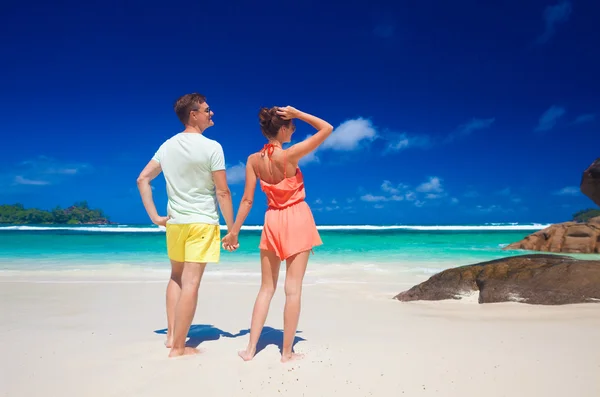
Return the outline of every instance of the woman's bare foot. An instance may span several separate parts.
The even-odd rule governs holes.
[[[169,354],[169,358],[173,358],[177,357],[195,355],[200,353],[200,350],[190,347],[186,347],[182,349],[180,348],[174,349],[176,348],[172,348]]]
[[[168,348],[172,348],[173,344],[173,338],[169,336],[167,336],[167,340],[163,343],[165,343],[165,347]]]
[[[252,360],[255,354],[255,349],[245,349],[247,350],[239,351],[238,350],[238,354],[244,361],[248,361]]]
[[[283,363],[285,363],[289,361],[299,360],[303,358],[304,358],[304,354],[298,353],[284,353],[286,354],[282,354],[281,361]]]

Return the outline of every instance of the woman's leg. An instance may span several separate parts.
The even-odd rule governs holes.
[[[286,269],[285,291],[286,299],[284,311],[284,332],[282,354],[281,362],[285,362],[297,358],[301,358],[301,355],[292,352],[293,343],[296,334],[299,318],[301,306],[301,297],[303,280],[306,270],[309,257],[310,251],[305,251],[288,258],[286,261],[287,271]]]
[[[261,260],[261,268],[262,280],[260,289],[254,306],[251,323],[251,327],[248,346],[246,350],[238,352],[239,356],[246,361],[251,360],[254,356],[256,352],[256,347],[266,319],[271,301],[276,289],[281,261],[274,252],[265,250],[260,250]]]

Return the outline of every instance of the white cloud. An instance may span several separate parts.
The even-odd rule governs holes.
[[[383,154],[389,154],[412,148],[428,148],[440,143],[435,141],[428,135],[422,134],[396,133],[384,131],[382,134],[373,124],[370,119],[359,117],[354,119],[346,120],[333,130],[332,134],[315,150],[300,160],[300,166],[320,161],[320,153],[327,151],[349,152],[363,149],[376,140],[381,139],[386,142]],[[495,121],[495,118],[473,118],[467,122],[458,126],[456,131],[448,135],[445,139],[446,143],[471,134],[476,131],[490,128]],[[309,138],[313,135],[307,135],[305,139]]]
[[[381,189],[386,192],[392,193],[393,194],[397,194],[399,191],[400,190],[394,187],[393,186],[389,180],[384,180],[381,186]]]
[[[339,210],[343,208],[338,205],[337,200],[333,199],[331,201],[331,205],[326,205],[323,207],[320,206],[323,204],[323,200],[319,198],[318,197],[315,201],[314,199],[314,204],[319,206],[320,207],[316,207],[312,210],[321,212],[323,211],[327,211],[329,212]],[[353,207],[347,206],[342,209],[346,211],[348,210],[352,210],[350,209]]]
[[[510,208],[505,208],[500,205],[488,205],[490,206],[477,205],[474,212],[477,213],[493,213],[497,212],[506,213],[511,213],[515,212],[514,209]],[[528,209],[520,206],[519,210],[524,211]]]
[[[554,128],[560,118],[564,116],[566,112],[565,108],[558,106],[552,106],[544,112],[540,118],[537,126],[535,129],[536,132],[541,132],[548,131]]]
[[[481,205],[477,205],[476,207],[478,211],[487,213],[492,212],[499,210],[501,210],[501,207],[496,205],[492,205],[488,206],[485,207]]]
[[[377,138],[377,133],[370,120],[362,118],[348,120],[339,125],[323,143],[319,149],[327,149],[339,151],[352,151],[358,149],[362,142],[370,142]]]
[[[231,167],[227,168],[226,172],[227,178],[228,183],[233,184],[237,184],[245,181],[245,168],[246,168],[244,163],[240,162],[240,163]]]
[[[450,142],[456,139],[464,137],[469,135],[476,131],[490,128],[495,121],[495,118],[482,119],[478,118],[473,118],[465,123],[459,126],[456,131],[448,135],[445,142]]]
[[[34,180],[25,178],[21,175],[17,175],[14,179],[14,183],[18,185],[31,185],[38,186],[49,185],[50,183],[51,182],[40,180]]]
[[[472,119],[458,126],[454,132],[450,133],[441,141],[437,142],[428,135],[422,134],[409,134],[405,132],[398,134],[386,134],[385,138],[388,142],[383,154],[396,152],[410,148],[428,148],[440,143],[449,143],[461,138],[463,138],[479,130],[489,129],[495,122],[495,118],[472,118]]]
[[[576,124],[582,124],[595,121],[596,117],[596,115],[594,114],[582,114],[575,119],[573,123]]]
[[[572,12],[572,3],[568,0],[564,0],[554,5],[548,6],[544,9],[543,16],[545,27],[544,32],[537,38],[536,43],[539,44],[543,44],[549,41],[554,35],[556,31],[556,25],[567,22]]]
[[[89,165],[85,163],[75,163],[63,162],[47,156],[41,155],[34,159],[21,162],[18,167],[33,173],[51,175],[73,175],[82,173],[91,169]]]
[[[334,129],[330,136],[316,149],[312,152],[300,159],[299,164],[303,165],[311,163],[320,162],[318,153],[326,150],[339,151],[353,151],[358,149],[365,143],[369,143],[378,138],[378,135],[370,120],[359,117],[360,118],[347,120]],[[306,139],[310,138],[312,135],[306,135]]]
[[[425,148],[431,146],[431,141],[428,135],[412,135],[405,133],[399,134],[392,134],[387,137],[388,142],[384,153],[396,152],[410,148],[417,148],[415,147]]]
[[[442,186],[441,179],[437,177],[430,177],[427,181],[419,185],[414,191],[410,189],[410,186],[401,183],[395,184],[388,180],[384,180],[381,185],[379,194],[373,194],[369,193],[365,194],[360,197],[361,201],[376,203],[405,201],[413,203],[417,207],[423,206],[427,200],[435,200],[448,196]],[[458,199],[454,198],[450,202],[457,203]]]
[[[558,191],[554,192],[555,195],[568,196],[575,196],[580,194],[580,190],[578,187],[574,186],[568,186],[563,188]]]
[[[318,149],[314,151],[301,158],[299,162],[299,165],[303,165],[311,163],[316,163],[320,162],[320,161],[317,155],[315,154]]]
[[[433,176],[435,177],[429,177],[428,181],[423,183],[416,188],[417,191],[427,193],[441,193],[444,191],[441,182],[440,178]]]
[[[383,195],[366,194],[360,197],[362,201],[372,202],[395,201],[404,201],[411,192],[402,193],[407,190],[408,186],[401,183],[396,185],[392,184],[389,180],[384,180],[380,187],[381,191],[387,194]]]
[[[388,149],[392,151],[399,151],[403,149],[407,148],[411,145],[410,144],[408,137],[404,133],[403,135],[390,142],[388,146]]]
[[[390,194],[395,195],[399,194],[402,191],[406,191],[409,187],[410,186],[401,183],[396,185],[394,185],[388,180],[384,180],[381,186],[381,190]]]
[[[379,195],[378,196],[370,194],[366,194],[360,197],[362,201],[372,202],[376,202],[387,201],[388,199],[388,197]]]
[[[12,166],[4,172],[0,174],[0,185],[11,186],[15,187],[22,186],[43,186],[59,184],[76,175],[91,171],[92,167],[87,163],[65,162],[43,155],[32,159],[24,161]]]

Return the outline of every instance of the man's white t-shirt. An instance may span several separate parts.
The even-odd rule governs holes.
[[[179,133],[166,141],[162,144],[152,159],[160,163],[165,178],[168,198],[168,206],[167,211],[170,218],[168,223],[175,224],[204,223],[209,224],[219,224],[219,215],[214,182],[212,172],[225,169],[224,153],[221,145],[217,142],[197,133]]]

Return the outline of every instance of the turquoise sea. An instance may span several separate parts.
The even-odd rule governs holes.
[[[487,225],[448,226],[323,226],[319,227],[324,245],[316,248],[309,264],[311,270],[340,269],[370,271],[391,271],[430,275],[446,268],[499,258],[504,256],[524,254],[524,251],[504,251],[503,247],[547,226],[539,224],[491,224]],[[168,271],[169,266],[166,254],[164,230],[156,226],[138,225],[82,226],[4,226],[0,227],[0,272],[72,271],[111,269]],[[207,271],[219,272],[225,274],[256,274],[260,271],[258,247],[261,231],[259,226],[247,226],[241,232],[239,250],[233,253],[223,251],[220,264],[209,267]]]

